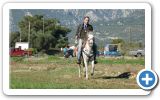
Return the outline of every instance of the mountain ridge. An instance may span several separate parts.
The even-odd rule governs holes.
[[[96,38],[96,39],[100,44],[103,40],[104,43],[108,43],[113,38],[120,38],[126,40],[124,41],[129,41],[130,37],[132,37],[132,41],[135,41],[140,42],[144,44],[145,30],[145,11],[142,9],[84,9],[54,9],[56,10],[41,9],[35,10],[37,9],[13,9],[11,10],[10,11],[10,31],[18,31],[18,23],[28,12],[32,15],[44,15],[44,18],[55,18],[59,20],[61,25],[62,25],[71,29],[72,31],[68,34],[69,40],[69,41],[72,45],[74,42],[74,37],[78,24],[82,23],[83,17],[87,15],[88,16],[91,18],[90,24],[92,24],[94,29],[94,34]]]

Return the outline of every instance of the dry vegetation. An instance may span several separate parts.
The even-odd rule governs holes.
[[[96,64],[95,73],[94,77],[89,76],[89,80],[85,80],[85,78],[78,78],[78,67],[76,63],[76,58],[66,59],[61,57],[53,56],[44,56],[46,57],[42,57],[36,58],[37,57],[24,58],[12,57],[10,60],[10,88],[17,89],[70,89],[135,89],[139,88],[139,87],[136,82],[136,75],[140,70],[144,68],[144,58],[134,58],[132,59],[122,58],[116,59],[118,58],[109,58],[99,57],[98,60],[99,64]]]

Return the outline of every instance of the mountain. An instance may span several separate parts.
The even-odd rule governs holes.
[[[28,13],[32,15],[43,15],[45,19],[46,18],[55,18],[59,20],[61,25],[65,26],[71,29],[72,31],[68,35],[70,43],[73,44],[74,42],[74,38],[78,24],[82,23],[83,17],[87,15],[88,16],[91,18],[90,23],[91,24],[93,25],[94,30],[94,34],[98,43],[104,43],[102,44],[108,43],[112,40],[110,39],[119,38],[123,39],[126,41],[135,41],[140,42],[144,44],[145,36],[145,11],[142,9],[53,9],[55,10],[49,9],[14,9],[10,10],[10,30],[11,32],[20,30],[18,28],[18,22]]]

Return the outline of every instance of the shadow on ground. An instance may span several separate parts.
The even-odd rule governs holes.
[[[98,79],[100,78],[103,79],[112,79],[116,78],[114,79],[121,78],[126,78],[126,79],[130,78],[131,74],[131,72],[125,72],[117,76],[103,76],[95,78]]]

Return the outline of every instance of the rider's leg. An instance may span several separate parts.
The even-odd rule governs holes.
[[[78,59],[77,64],[80,64],[81,62],[81,56],[82,48],[81,50],[82,46],[82,39],[79,39],[78,44],[78,52],[77,61]]]

